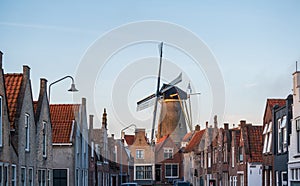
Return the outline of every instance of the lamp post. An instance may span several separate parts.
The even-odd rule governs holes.
[[[132,124],[122,129],[120,134],[121,134],[120,138],[121,140],[120,139],[121,146],[121,150],[120,148],[121,153],[119,154],[121,154],[120,159],[120,183],[121,181],[120,185],[122,184],[123,180],[123,165],[122,158],[123,160],[122,153],[124,145],[124,143],[122,141],[122,135],[124,131],[129,128],[133,126],[136,128],[136,125],[134,124]]]
[[[68,91],[72,92],[76,92],[78,91],[75,86],[74,80],[72,76],[66,76],[64,77],[59,79],[53,82],[49,85],[48,96],[48,100],[50,104],[50,96],[51,86],[67,78],[70,78],[72,81],[71,87]]]

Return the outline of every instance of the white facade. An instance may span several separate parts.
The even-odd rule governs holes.
[[[262,185],[262,163],[248,163],[247,166],[247,172],[248,178],[247,182],[249,186],[256,185]]]
[[[288,181],[289,181],[288,185],[300,185],[300,145],[299,147],[300,139],[300,102],[299,104],[300,98],[300,72],[298,71],[293,74],[293,118],[291,128],[290,140],[290,144],[288,148],[289,153],[288,172]]]

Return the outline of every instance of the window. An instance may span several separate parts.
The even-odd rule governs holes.
[[[137,149],[136,152],[136,159],[144,159],[144,150]]]
[[[114,162],[117,162],[117,146],[115,145],[113,153],[113,158]]]
[[[232,180],[232,176],[230,176],[230,186],[232,186],[233,185]]]
[[[234,163],[235,159],[235,156],[234,147],[232,147],[232,158],[231,159],[232,163],[232,167],[234,167],[235,161]]]
[[[3,138],[2,123],[2,96],[0,96],[0,147],[2,147],[3,143]]]
[[[16,165],[12,165],[11,181],[11,185],[14,186],[16,186],[16,175],[17,177],[16,172]]]
[[[224,172],[223,175],[223,184],[224,186],[228,186],[228,172]]]
[[[29,186],[33,186],[34,179],[33,178],[33,168],[29,168],[28,170],[29,172],[29,176],[28,174],[29,180]]]
[[[268,182],[268,176],[267,178],[268,174],[268,170],[264,170],[264,179],[265,177],[264,181],[264,185],[267,186]]]
[[[139,180],[147,180],[152,179],[152,166],[136,166],[136,179]]]
[[[25,167],[21,167],[21,184],[22,186],[26,186],[26,168]]]
[[[273,181],[272,174],[272,170],[270,170],[269,173],[269,185],[272,186],[272,179]]]
[[[6,165],[4,166],[3,175],[3,186],[8,186],[8,165]]]
[[[59,186],[68,185],[68,170],[66,169],[53,169],[53,186]]]
[[[173,148],[164,148],[164,159],[168,159],[173,158]]]
[[[282,172],[281,174],[282,186],[287,186],[288,176],[287,177],[287,172]]]
[[[26,136],[25,143],[25,150],[28,151],[30,150],[30,126],[29,115],[27,114],[25,114],[25,138]]]
[[[47,185],[50,186],[51,180],[51,170],[48,169],[47,172],[48,176],[47,174]]]
[[[179,176],[179,171],[178,164],[166,164],[165,167],[165,177],[168,178],[178,178]]]
[[[91,158],[94,158],[94,141],[91,141]]]
[[[46,124],[48,123],[44,122],[43,123],[43,157],[46,157],[47,155],[47,148],[46,150],[47,146],[47,125]]]
[[[201,151],[200,156],[201,160],[200,161],[201,167],[204,167],[204,153],[202,152]]]
[[[268,139],[267,128],[268,130],[268,125],[266,122],[263,133],[264,138],[263,153],[266,153],[267,151]]]
[[[237,176],[233,176],[233,186],[237,186]]]
[[[244,186],[244,176],[245,175],[241,174],[239,175],[240,185],[240,186]]]
[[[223,162],[226,163],[227,163],[228,159],[227,145],[228,144],[224,144],[223,149]]]
[[[0,185],[4,184],[3,183],[2,174],[3,176],[3,165],[4,164],[0,163]]]
[[[297,118],[296,120],[296,124],[297,138],[297,152],[300,153],[300,118]]]
[[[277,152],[280,153],[281,153],[282,139],[281,123],[281,119],[278,119],[277,126],[278,130],[278,134],[277,139],[278,137],[277,143],[278,141],[277,147],[278,145]]]
[[[280,186],[279,179],[279,172],[277,171],[275,172],[276,176],[276,186]]]
[[[283,140],[283,148],[282,146],[283,152],[286,152],[287,150],[287,123],[286,125],[287,121],[287,117],[285,116],[283,116],[281,124]]]
[[[208,151],[207,156],[208,165],[207,165],[209,169],[211,166],[211,153],[209,152]]]
[[[213,158],[213,163],[216,164],[217,162],[218,157],[217,154],[218,150],[217,152],[217,148],[214,149]]]
[[[38,170],[38,185],[41,186],[46,186],[46,170]]]
[[[242,164],[243,160],[243,147],[239,147],[239,162],[241,162]]]

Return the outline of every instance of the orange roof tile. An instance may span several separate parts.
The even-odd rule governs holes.
[[[193,150],[194,150],[195,147],[198,146],[201,140],[204,133],[205,133],[205,128],[204,130],[196,131],[188,144],[185,149],[185,152],[189,152]]]
[[[193,131],[192,131],[188,133],[183,137],[182,142],[189,142],[194,133]]]
[[[262,137],[263,127],[261,126],[249,126],[248,130],[249,148],[251,160],[253,162],[262,162]]]
[[[79,104],[51,104],[50,106],[50,110],[52,127],[53,131],[52,130],[53,138],[52,136],[53,143],[70,143],[70,138],[72,130],[72,123],[74,119],[75,121],[75,115],[79,110]]]
[[[158,139],[156,143],[158,144],[164,142],[169,136],[170,135],[166,135],[162,137],[163,138]]]
[[[271,108],[272,109],[276,104],[280,106],[280,107],[286,104],[286,100],[284,99],[267,99],[267,103]]]
[[[11,123],[11,128],[13,128],[14,121],[17,109],[17,106],[19,94],[20,92],[23,79],[23,74],[4,74],[6,93],[8,106],[9,114],[9,119]]]

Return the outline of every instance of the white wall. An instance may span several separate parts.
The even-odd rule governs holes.
[[[260,163],[248,163],[247,166],[247,171],[248,179],[247,181],[249,186],[263,185],[262,184],[262,164]]]

